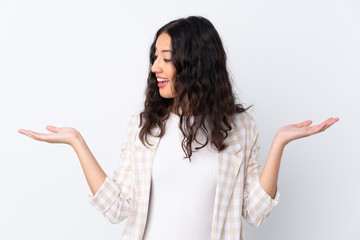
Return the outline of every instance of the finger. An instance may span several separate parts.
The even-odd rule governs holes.
[[[297,127],[306,127],[311,125],[312,123],[312,121],[310,120],[309,120],[302,122],[294,125]]]
[[[37,140],[35,136],[31,133],[30,134],[29,130],[20,129],[19,131],[18,129],[18,132],[27,136],[36,140]]]
[[[328,121],[321,131],[323,131],[330,127],[331,126],[338,121],[339,121],[339,118],[332,118],[332,119]]]
[[[39,134],[36,132],[34,132],[30,130],[26,130],[27,135],[26,133],[26,135],[36,140],[40,140],[38,141],[42,140],[37,136]]]
[[[30,130],[27,130],[31,137],[37,140],[42,141],[50,141],[51,139],[51,134],[46,134],[34,132]]]
[[[305,129],[304,129],[306,133],[308,136],[311,135],[315,134],[321,131],[321,129],[325,126],[322,124],[318,124],[320,125],[315,125],[307,128]]]
[[[330,118],[328,119],[321,124],[322,126],[321,131],[323,131],[330,126],[335,122],[335,119],[334,118]]]
[[[16,132],[23,134],[25,134],[25,130],[24,129],[20,129]]]
[[[47,125],[45,128],[49,131],[54,133],[58,133],[61,129],[51,125]]]
[[[318,125],[317,126],[318,132],[321,132],[325,130],[329,125],[332,120],[330,117],[329,119],[328,119],[322,123]]]
[[[21,129],[17,131],[22,134],[29,136],[30,135],[31,135],[29,131],[27,130]]]
[[[330,118],[326,120],[323,123],[309,127],[307,130],[308,134],[313,135],[311,134],[315,134],[321,132],[325,130],[337,121],[340,120],[337,118]]]

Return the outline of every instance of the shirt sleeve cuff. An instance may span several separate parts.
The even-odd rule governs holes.
[[[264,190],[259,181],[257,181],[253,184],[255,184],[254,189],[255,192],[256,190],[259,194],[259,200],[260,198],[263,202],[262,206],[264,207],[263,212],[264,215],[267,216],[269,214],[273,207],[274,207],[277,205],[278,205],[280,198],[280,194],[277,187],[275,195],[275,197],[273,198]]]
[[[105,213],[112,205],[120,193],[120,188],[107,176],[106,175],[106,179],[97,192],[94,196],[92,194],[88,194],[88,199],[89,203],[102,213]]]

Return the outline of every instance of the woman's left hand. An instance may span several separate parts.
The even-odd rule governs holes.
[[[311,135],[319,133],[325,130],[339,120],[339,118],[330,118],[320,124],[311,126],[312,122],[311,120],[305,121],[297,124],[293,124],[280,128],[276,134],[274,140],[275,141],[280,144],[284,146],[288,143],[294,140],[305,137],[311,136]]]

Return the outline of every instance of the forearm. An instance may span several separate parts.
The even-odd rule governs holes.
[[[106,177],[106,175],[102,168],[100,166],[91,152],[85,141],[79,133],[75,140],[74,141],[71,145],[75,151],[80,161],[80,163],[85,175],[85,177],[93,195],[97,194],[96,193],[104,182]]]
[[[274,138],[266,161],[262,172],[260,176],[260,184],[265,191],[273,198],[275,197],[276,192],[277,188],[277,184],[278,178],[281,159],[282,155],[285,145],[281,143],[275,138]]]

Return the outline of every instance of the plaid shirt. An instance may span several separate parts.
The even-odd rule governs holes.
[[[274,200],[264,191],[259,182],[259,170],[260,166],[258,162],[259,150],[257,129],[254,120],[248,112],[233,115],[232,128],[224,142],[228,147],[218,153],[218,165],[217,182],[212,225],[211,240],[227,240],[244,239],[242,224],[242,217],[253,226],[258,226],[269,214],[272,208],[278,204],[280,195],[277,191]],[[153,161],[160,138],[151,136],[147,137],[152,146],[144,146],[138,137],[140,116],[136,114],[129,123],[126,136],[121,149],[121,157],[119,165],[112,178],[107,176],[103,184],[94,196],[89,195],[89,202],[97,209],[112,223],[118,223],[127,219],[122,238],[124,240],[142,240],[145,229],[148,211],[152,168]],[[159,127],[152,130],[155,136],[159,131]]]

